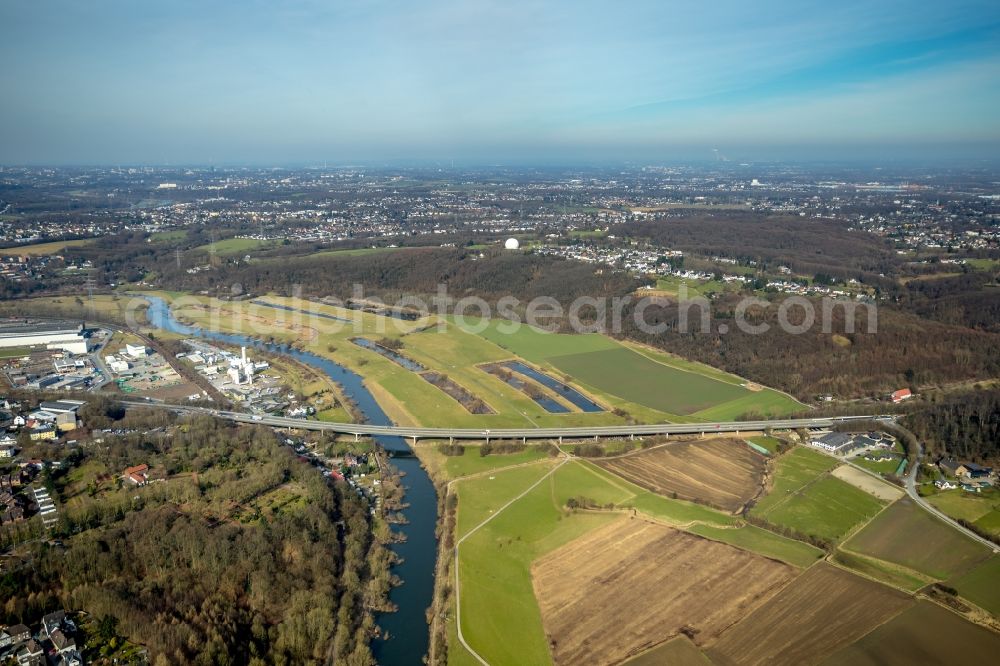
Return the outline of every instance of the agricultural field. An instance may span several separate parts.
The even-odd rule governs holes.
[[[706,503],[730,512],[736,512],[760,492],[765,468],[765,457],[741,441],[733,439],[714,439],[679,442],[619,457],[594,461],[600,466],[636,484],[657,494]]]
[[[662,666],[666,664],[673,666],[711,666],[711,662],[702,653],[689,639],[683,636],[679,636],[638,656],[632,658],[625,662],[628,666]]]
[[[58,254],[67,248],[74,247],[79,247],[93,242],[93,239],[73,239],[16,246],[0,249],[0,256],[34,256],[53,255]]]
[[[121,321],[130,319],[140,323],[144,321],[144,312],[147,303],[140,299],[118,294],[95,294],[93,298],[74,296],[40,297],[0,303],[0,311],[4,314],[33,314],[58,317],[81,318],[90,320]]]
[[[749,437],[747,441],[748,441],[766,450],[773,455],[779,452],[782,442],[778,438],[770,436]]]
[[[551,480],[561,469],[549,477],[467,538],[460,546],[458,568],[462,632],[469,644],[492,665],[546,664],[550,662],[549,650],[532,586],[530,568],[533,560],[591,531],[621,518],[615,513],[569,512],[554,500]],[[498,473],[492,481],[488,476],[457,483],[459,496],[458,522],[459,534],[467,533],[468,526],[475,526],[511,499],[521,494],[552,468],[543,463]],[[495,494],[496,499],[485,505],[481,493],[505,476],[505,492]],[[469,504],[476,504],[476,517],[468,518]],[[596,492],[591,487],[577,488],[582,495]],[[457,641],[450,652],[465,652]],[[590,477],[598,489],[602,482],[595,477]],[[515,477],[520,483],[510,482]]]
[[[986,664],[995,662],[1000,650],[1000,634],[967,621],[956,614],[928,601],[919,601],[913,606],[851,645],[841,650],[822,662],[823,666],[873,666],[891,664]]]
[[[824,556],[824,551],[803,542],[781,536],[767,530],[748,524],[741,527],[721,527],[705,524],[696,524],[686,529],[692,533],[721,542],[802,568],[808,567]]]
[[[509,324],[493,322],[480,334],[496,344],[562,377],[568,377],[599,395],[606,394],[665,414],[703,420],[734,418],[745,412],[753,411],[777,416],[801,409],[802,405],[786,395],[769,389],[751,390],[743,386],[744,380],[712,368],[673,357],[665,353],[634,344],[621,343],[599,334],[572,335],[549,333],[523,325],[508,333]]]
[[[155,232],[150,235],[150,239],[152,242],[163,243],[169,243],[184,240],[187,236],[187,230],[181,229],[167,231]]]
[[[386,247],[366,247],[362,248],[335,249],[327,250],[323,250],[307,255],[312,258],[319,257],[365,256],[378,253],[389,252],[399,250],[412,249],[414,248]]]
[[[881,500],[888,502],[901,498],[904,492],[899,486],[892,485],[850,465],[841,465],[832,470],[831,475]]]
[[[1000,536],[1000,490],[992,489],[979,493],[972,493],[959,489],[935,493],[927,498],[928,502],[950,517],[967,521],[983,531],[996,536]]]
[[[420,458],[441,482],[467,472],[472,475],[455,480],[451,487],[458,497],[456,538],[468,537],[459,547],[460,618],[465,639],[491,664],[551,663],[551,656],[531,578],[532,563],[564,544],[615,521],[634,520],[672,525],[693,533],[685,536],[716,552],[735,552],[793,571],[814,563],[822,551],[755,527],[739,525],[738,519],[702,505],[661,497],[585,460],[572,460],[561,463],[536,446],[514,454],[479,457],[472,446],[460,457],[446,457],[430,443],[416,447]],[[457,641],[455,624],[451,622],[449,664],[478,663]],[[566,505],[572,499],[613,510],[589,511],[570,510]],[[467,467],[463,457],[476,462]]]
[[[261,240],[250,238],[228,238],[194,248],[198,252],[215,252],[219,254],[234,254],[267,248],[276,245],[275,241],[266,240]]]
[[[836,461],[828,457],[803,447],[796,447],[774,460],[771,480],[772,486],[768,494],[757,502],[754,508],[754,512],[766,512],[798,491],[836,465]]]
[[[845,543],[844,549],[904,566],[940,580],[945,580],[960,575],[986,559],[990,552],[986,547],[968,538],[915,505],[909,498],[903,498],[894,503]]]
[[[848,551],[838,549],[832,557],[832,561],[851,570],[894,587],[911,592],[915,592],[934,582],[933,578],[919,573],[905,567]]]
[[[962,597],[1000,618],[1000,564],[1000,555],[995,555],[957,578],[951,580],[947,583],[956,589]]]
[[[856,526],[876,515],[885,504],[875,497],[832,475],[825,474],[799,490],[792,496],[764,512],[754,512],[759,516],[775,524],[787,527],[801,533],[832,541],[840,540]]]
[[[486,456],[480,455],[480,446],[466,445],[465,454],[457,456],[447,456],[436,451],[437,444],[420,442],[417,446],[423,448],[430,447],[433,451],[421,455],[422,460],[437,459],[434,464],[442,466],[446,478],[453,479],[481,473],[500,468],[534,462],[550,458],[548,447],[544,445],[529,445],[522,451],[511,453],[491,453]]]
[[[449,323],[424,332],[416,331],[436,322],[432,317],[411,321],[310,301],[272,296],[236,303],[203,297],[185,296],[176,301],[175,315],[185,323],[289,343],[328,358],[363,376],[368,387],[393,421],[399,424],[488,428],[624,423],[624,419],[609,412],[551,414],[526,396],[478,367],[479,363],[508,359],[510,355],[486,340]],[[474,414],[442,390],[432,387],[417,373],[404,368],[377,352],[360,347],[351,341],[355,336],[376,340],[387,338],[402,342],[400,353],[432,371],[441,373],[487,405],[495,414]]]
[[[555,664],[615,663],[681,633],[682,628],[694,633],[696,642],[708,641],[768,599],[795,576],[793,568],[726,545],[643,520],[624,518],[590,533],[537,560],[532,567],[534,586]],[[608,617],[617,618],[614,640],[607,640]],[[726,581],[740,580],[739,585],[726,585]]]
[[[874,627],[900,613],[913,603],[909,595],[824,563],[817,563],[769,600],[726,631],[705,652],[716,666],[751,666],[762,665],[777,666],[821,663],[828,656],[858,640]]]

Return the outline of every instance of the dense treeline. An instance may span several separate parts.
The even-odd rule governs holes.
[[[390,302],[403,294],[434,295],[442,283],[454,299],[474,294],[490,301],[511,294],[523,300],[545,295],[566,302],[578,296],[607,296],[630,292],[640,282],[624,273],[597,269],[592,265],[533,254],[492,252],[480,258],[478,252],[452,248],[421,248],[411,250],[379,253],[357,256],[310,256],[221,266],[215,271],[192,274],[171,267],[168,261],[163,267],[165,284],[184,290],[224,289],[227,294],[231,285],[240,284],[245,291],[253,293],[273,292],[290,294],[297,285],[313,296],[335,296],[343,300],[351,297],[353,285],[362,284],[367,295],[377,295]]]
[[[694,305],[688,310],[688,325],[682,328],[677,304],[667,302],[647,308],[642,314],[648,324],[667,326],[662,332],[648,333],[635,324],[634,312],[627,312],[622,335],[787,391],[806,400],[827,393],[843,397],[856,397],[882,394],[897,388],[939,385],[971,379],[984,379],[1000,375],[1000,335],[930,321],[887,307],[878,307],[877,332],[868,334],[866,308],[858,307],[854,334],[846,332],[844,308],[836,307],[829,318],[831,333],[823,333],[820,326],[822,307],[816,303],[816,324],[807,331],[799,334],[785,332],[779,325],[777,307],[747,311],[747,323],[770,325],[768,331],[757,334],[742,331],[732,320],[740,297],[730,294],[712,301],[710,327],[702,333],[700,306]],[[789,313],[789,322],[800,323],[801,310],[794,308]],[[718,333],[721,323],[729,328],[725,334]]]
[[[389,586],[390,553],[374,539],[367,506],[351,492],[341,492],[310,466],[295,459],[268,428],[234,428],[203,417],[166,432],[111,437],[84,451],[82,464],[101,464],[116,475],[127,465],[151,463],[153,483],[141,489],[100,492],[91,487],[89,497],[63,502],[55,535],[62,538],[64,547],[33,544],[26,566],[4,578],[5,600],[0,609],[0,622],[22,622],[59,606],[83,610],[96,617],[113,616],[122,635],[148,647],[154,664],[248,664],[373,663],[368,644],[375,625],[368,610],[382,606]],[[291,487],[300,500],[272,520],[251,512],[251,504],[262,496]],[[68,490],[57,478],[56,486],[63,494]]]
[[[690,214],[680,215],[661,222],[638,222],[621,225],[615,228],[616,234],[651,242],[656,245],[711,256],[722,256],[745,261],[755,261],[760,268],[784,265],[803,275],[825,274],[844,279],[863,277],[865,282],[875,285],[890,285],[891,281],[878,276],[892,274],[897,263],[890,242],[868,234],[849,231],[845,224],[827,219],[820,220],[789,216],[758,214],[741,211],[694,215]]]
[[[899,305],[923,317],[947,323],[996,332],[1000,332],[1000,287],[997,283],[996,275],[985,271],[974,271],[959,276],[909,281],[897,300]]]
[[[902,421],[925,445],[930,456],[950,456],[963,460],[995,463],[1000,461],[1000,389],[977,390],[940,396],[931,396],[926,403],[906,416]]]

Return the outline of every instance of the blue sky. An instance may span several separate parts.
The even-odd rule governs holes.
[[[1,0],[0,13],[0,163],[344,163],[404,159],[477,161],[674,160],[709,158],[714,147],[735,159],[794,159],[926,157],[996,157],[1000,139],[1000,3],[993,1],[916,2],[911,0],[734,2],[497,0],[197,1]]]

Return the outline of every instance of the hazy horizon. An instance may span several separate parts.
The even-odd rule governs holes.
[[[939,5],[907,0],[838,3],[836,7],[782,0],[751,7],[743,3],[637,2],[624,6],[598,1],[565,3],[434,0],[418,4],[395,1],[198,3],[183,1],[156,5],[115,0],[85,3],[14,1],[0,4],[0,52],[6,64],[0,76],[7,103],[0,107],[0,163],[8,165],[288,165],[372,163],[553,164],[710,161],[720,154],[732,161],[877,161],[994,160],[1000,146],[1000,48],[1000,5],[976,0]]]

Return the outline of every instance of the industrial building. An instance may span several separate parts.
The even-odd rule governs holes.
[[[0,348],[44,346],[48,349],[57,349],[76,354],[86,354],[88,350],[87,340],[83,323],[63,322],[29,322],[23,321],[11,322],[0,322]]]

